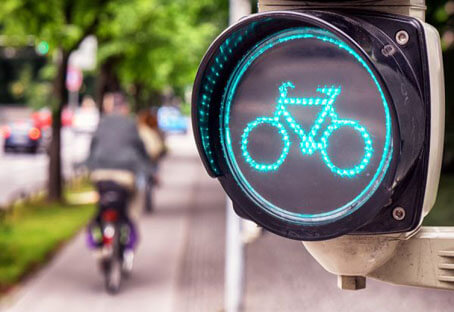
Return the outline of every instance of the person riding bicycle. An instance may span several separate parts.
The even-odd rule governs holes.
[[[129,112],[127,103],[121,93],[110,93],[105,96],[103,103],[104,114],[99,123],[98,127],[93,136],[90,147],[89,155],[85,163],[90,172],[90,177],[100,193],[100,200],[99,209],[102,208],[103,193],[113,189],[126,194],[126,211],[123,215],[130,227],[130,238],[126,248],[132,252],[136,246],[137,236],[137,229],[134,221],[139,217],[141,208],[139,192],[136,187],[136,175],[140,172],[154,175],[154,166],[139,135],[135,121],[128,116]],[[89,228],[89,242],[92,247],[97,247],[96,239],[92,233],[92,228],[99,221],[95,220]]]
[[[138,127],[138,131],[147,151],[148,155],[152,159],[155,171],[154,175],[150,176],[145,174],[141,175],[144,189],[144,210],[147,214],[153,212],[154,208],[153,201],[154,203],[153,189],[160,184],[158,176],[159,170],[159,163],[165,154],[166,152],[166,148],[163,134],[159,130],[156,116],[153,114],[152,109],[147,109],[138,113],[137,119]]]

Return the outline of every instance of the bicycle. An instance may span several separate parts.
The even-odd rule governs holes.
[[[372,158],[373,150],[373,146],[371,137],[366,128],[354,120],[340,119],[335,110],[334,104],[341,92],[341,86],[330,86],[319,87],[315,90],[325,96],[323,97],[301,98],[287,98],[288,88],[295,88],[292,82],[288,81],[281,84],[279,88],[280,95],[277,101],[277,105],[273,117],[259,117],[249,123],[243,131],[241,139],[241,146],[242,154],[246,161],[253,169],[264,172],[275,171],[283,164],[289,153],[291,143],[288,131],[281,120],[281,118],[285,121],[292,132],[298,136],[301,141],[300,148],[303,155],[313,155],[317,150],[321,153],[323,161],[328,168],[335,174],[342,177],[353,177],[361,173],[367,166]],[[343,127],[349,127],[360,133],[361,137],[364,142],[364,154],[360,162],[351,168],[341,168],[336,166],[331,160],[327,151],[329,138],[334,132]],[[277,128],[283,142],[283,147],[279,158],[272,164],[260,163],[253,159],[248,150],[248,139],[252,130],[263,124],[267,124],[273,127]],[[286,108],[286,106],[323,106],[323,108],[317,116],[315,122],[307,133],[297,122]],[[319,141],[315,140],[328,116],[332,121],[321,135]]]

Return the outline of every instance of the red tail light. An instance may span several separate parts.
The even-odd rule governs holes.
[[[38,140],[41,136],[41,132],[38,128],[34,127],[29,130],[29,138],[32,140]]]
[[[118,216],[118,215],[117,211],[113,210],[107,210],[102,213],[102,219],[107,222],[115,222],[117,220]]]
[[[112,244],[113,240],[113,239],[114,238],[110,237],[103,236],[103,243],[104,245],[108,245]]]
[[[8,139],[11,135],[11,131],[10,127],[6,126],[5,126],[1,128],[1,132],[3,137],[6,139]]]
[[[114,238],[115,232],[115,228],[110,224],[103,229],[103,243],[104,245],[108,245],[112,244]]]

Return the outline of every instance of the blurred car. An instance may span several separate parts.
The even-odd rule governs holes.
[[[44,108],[39,110],[32,113],[31,118],[32,118],[34,122],[36,127],[40,129],[44,129],[51,126],[52,120],[51,112],[48,108]]]
[[[20,121],[12,122],[2,127],[1,130],[4,140],[4,148],[5,152],[10,151],[26,151],[32,153],[36,153],[40,147],[42,143],[42,132],[40,128],[36,127],[33,120],[28,120],[24,121]]]
[[[188,117],[184,116],[178,108],[170,106],[164,106],[159,109],[157,114],[158,120],[158,125],[161,130],[166,133],[187,133],[188,127]]]
[[[50,128],[52,124],[52,113],[50,109],[48,108],[43,108],[39,110],[32,113],[31,117],[33,120],[37,128],[42,129]],[[62,120],[62,127],[71,126],[73,122],[74,115],[71,109],[67,108],[66,108],[62,111],[61,122]]]

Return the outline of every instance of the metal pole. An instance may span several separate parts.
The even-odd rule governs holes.
[[[224,303],[226,312],[237,312],[242,311],[244,286],[244,269],[245,265],[244,250],[244,244],[242,239],[241,220],[234,211],[231,200],[227,197],[226,200],[226,244],[225,267],[225,286]],[[233,24],[241,18],[251,13],[251,5],[249,0],[229,0],[229,24]]]
[[[229,23],[230,25],[236,22],[241,18],[250,14],[251,14],[251,5],[250,0],[229,0]]]
[[[237,312],[242,310],[244,283],[244,269],[245,265],[244,250],[244,244],[241,235],[241,220],[234,211],[231,200],[227,197],[226,204],[226,247],[225,270],[225,312]]]

